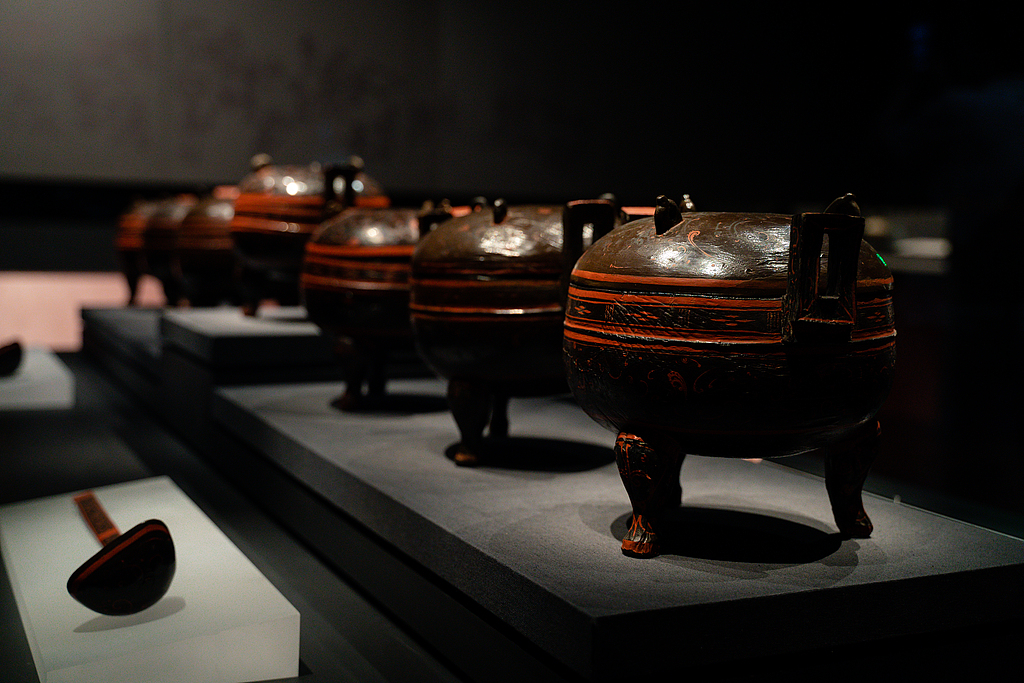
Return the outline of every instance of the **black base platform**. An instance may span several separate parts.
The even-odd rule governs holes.
[[[448,458],[458,437],[440,380],[391,379],[388,402],[376,412],[341,413],[331,405],[344,388],[321,351],[288,352],[315,340],[297,319],[237,322],[234,311],[174,312],[142,325],[155,337],[159,372],[150,383],[151,407],[244,494],[438,660],[462,679],[478,681],[600,681],[668,675],[704,680],[796,680],[883,671],[895,675],[919,675],[925,666],[941,661],[944,673],[987,671],[989,664],[1010,660],[1024,629],[1024,541],[873,495],[865,498],[876,529],[870,540],[842,540],[835,529],[822,479],[777,463],[688,457],[681,471],[685,502],[672,521],[677,541],[658,559],[638,560],[623,556],[618,547],[629,518],[629,504],[612,459],[613,436],[588,419],[567,396],[511,402],[511,439],[495,448],[488,466],[460,469]],[[86,315],[87,349],[109,369],[141,386],[147,364],[130,325],[112,326],[101,336],[98,317],[124,315],[124,311]],[[288,342],[277,333],[308,335]]]
[[[162,341],[160,330],[163,308],[92,308],[82,310],[83,334],[82,349],[98,362],[109,373],[125,385],[137,398],[151,408],[159,402],[162,374]]]
[[[290,496],[266,489],[267,504],[396,614],[465,667],[463,648],[483,648],[482,624],[508,636],[508,649],[497,646],[494,655],[510,661],[526,655],[574,679],[609,680],[658,672],[707,671],[771,657],[797,657],[829,649],[868,650],[885,640],[919,635],[933,638],[965,628],[983,628],[1018,619],[1024,604],[1024,542],[868,494],[865,505],[877,528],[870,540],[842,540],[835,528],[822,480],[774,463],[689,457],[683,467],[684,504],[674,521],[680,542],[657,559],[639,560],[623,556],[618,547],[629,519],[629,505],[611,456],[612,435],[598,427],[566,397],[512,401],[512,445],[492,467],[458,468],[445,454],[458,438],[452,418],[443,408],[444,385],[436,381],[406,381],[392,385],[394,409],[376,414],[343,414],[329,405],[341,388],[333,384],[238,387],[219,390],[212,406],[216,425],[250,450],[249,462],[226,445],[219,451],[223,466],[241,468],[265,458],[285,481],[294,479],[316,502],[296,510]],[[381,547],[369,563],[359,548],[323,531],[345,522]],[[441,596],[462,608],[431,614]]]

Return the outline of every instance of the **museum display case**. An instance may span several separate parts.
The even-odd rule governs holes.
[[[761,320],[775,321],[770,335],[781,337],[784,303],[803,244],[820,289],[807,289],[803,301],[834,301],[832,319],[800,303],[811,331],[794,331],[813,347],[811,371],[785,380],[785,367],[765,371],[782,385],[744,390],[729,406],[763,405],[778,426],[794,405],[815,406],[814,429],[841,437],[886,416],[878,406],[893,378],[887,344],[901,307],[890,300],[893,275],[859,237],[856,206],[846,197],[825,212],[789,215],[682,212],[666,199],[597,239],[565,282],[564,260],[552,258],[543,283],[553,309],[568,299],[564,343],[569,373],[561,391],[538,392],[509,403],[508,421],[516,427],[478,468],[451,467],[462,437],[450,411],[447,377],[396,377],[388,387],[393,401],[378,411],[337,411],[331,404],[347,385],[327,337],[301,307],[268,307],[249,317],[239,309],[84,309],[86,358],[75,359],[75,375],[88,378],[86,396],[95,396],[96,366],[122,383],[104,390],[107,402],[126,389],[133,412],[143,406],[186,450],[188,460],[216,472],[215,499],[229,489],[252,503],[247,515],[268,514],[293,546],[281,562],[290,567],[311,552],[342,576],[338,590],[356,590],[373,604],[366,608],[392,643],[416,642],[416,670],[438,672],[448,666],[470,680],[614,680],[636,670],[621,644],[645,632],[645,670],[664,673],[677,670],[679,659],[711,679],[723,669],[755,678],[766,662],[830,662],[854,652],[879,665],[962,638],[990,656],[1006,647],[1020,603],[1017,587],[1024,564],[1024,541],[956,518],[926,495],[918,504],[909,489],[862,470],[852,492],[874,525],[869,534],[846,532],[830,498],[828,470],[814,474],[760,457],[777,454],[769,437],[716,440],[724,453],[702,446],[694,454],[732,455],[670,462],[670,495],[686,488],[682,504],[661,508],[659,557],[642,563],[617,551],[629,537],[638,506],[621,478],[622,458],[606,428],[636,400],[629,392],[678,366],[645,351],[606,376],[575,375],[587,367],[612,367],[571,345],[597,333],[638,339],[663,323],[661,354],[744,335]],[[847,344],[880,338],[882,351],[859,354],[864,371],[841,371],[825,385],[866,374],[875,388],[850,413],[850,430],[834,429],[835,406],[855,405],[848,386],[841,399],[781,397],[805,376],[822,378],[825,367],[846,366]],[[706,278],[648,270],[666,259],[642,253],[645,246],[690,257],[690,268],[734,262],[740,275],[708,296]],[[584,201],[569,247],[582,254],[583,234],[623,219],[612,203]],[[694,396],[716,400],[714,391],[736,389],[735,368],[722,366]],[[302,658],[314,679],[338,664],[307,649]],[[677,409],[669,395],[640,400],[645,417]],[[806,615],[769,635],[759,629],[780,612]],[[244,542],[256,559],[270,552],[264,530]],[[733,311],[717,316],[690,311],[705,299]],[[672,312],[667,319],[629,312],[642,303]],[[687,409],[702,426],[714,425],[716,409]],[[714,371],[710,357],[686,356],[681,364]],[[791,227],[821,227],[829,248]],[[771,365],[763,358],[742,363],[742,378]],[[103,486],[96,466],[73,489]],[[318,643],[337,636],[322,620],[312,628]],[[815,446],[789,434],[779,451]],[[779,347],[769,357],[801,360],[790,347]],[[890,619],[893,603],[905,606],[900,621]],[[286,569],[289,584],[314,589]],[[756,285],[770,293],[760,300],[745,289]],[[903,444],[899,418],[890,430]],[[300,602],[303,619],[318,612]],[[859,276],[849,280],[851,253]],[[601,355],[622,351],[605,342]]]
[[[521,428],[508,439],[513,456],[478,468],[453,468],[445,455],[457,442],[442,379],[416,378],[393,381],[390,391],[405,409],[380,413],[335,411],[330,402],[345,386],[338,380],[208,387],[210,427],[196,443],[201,457],[372,596],[391,614],[477,679],[494,678],[491,666],[466,653],[467,646],[488,662],[501,661],[513,675],[611,681],[634,667],[617,646],[638,632],[647,633],[646,666],[652,671],[672,671],[682,655],[697,672],[782,657],[815,659],[823,650],[863,652],[866,633],[878,657],[892,657],[892,643],[940,642],[966,627],[989,638],[995,625],[1011,618],[1024,548],[1020,540],[928,512],[889,496],[863,493],[863,503],[877,530],[867,539],[847,539],[836,528],[823,479],[773,462],[726,458],[691,458],[682,467],[687,499],[664,522],[673,530],[659,560],[639,563],[616,552],[628,530],[631,517],[607,432],[565,395],[524,398],[510,404],[510,420]],[[767,623],[779,612],[807,614],[770,638],[763,633],[751,641],[735,637],[736,624]],[[890,619],[894,600],[906,608],[898,624]],[[941,615],[936,613],[936,590],[942,590]]]
[[[126,289],[123,301],[81,301],[81,350],[53,351],[0,328],[0,374],[0,667],[4,680],[223,680],[609,683],[640,678],[751,681],[845,678],[964,680],[1013,667],[1024,628],[1024,517],[1019,418],[1024,318],[1016,269],[1020,67],[1010,54],[982,74],[975,63],[1012,42],[1012,30],[984,38],[991,51],[935,52],[970,21],[856,16],[831,24],[732,11],[718,24],[695,12],[683,26],[633,9],[612,16],[549,3],[503,13],[482,4],[388,2],[372,6],[261,2],[228,15],[189,2],[49,15],[13,3],[0,85],[25,106],[0,108],[9,146],[0,155],[0,269],[102,273]],[[167,305],[138,306],[141,277],[160,279]],[[54,51],[38,35],[65,36]]]

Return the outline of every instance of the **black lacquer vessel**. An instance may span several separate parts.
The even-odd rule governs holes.
[[[662,197],[654,217],[628,222],[591,246],[572,271],[565,322],[564,351],[569,385],[581,407],[597,422],[617,433],[615,456],[633,508],[633,520],[622,550],[643,557],[658,553],[660,522],[667,511],[680,505],[680,467],[685,453],[724,457],[771,458],[823,448],[826,462],[826,483],[838,527],[847,536],[866,537],[873,529],[861,502],[861,486],[878,447],[878,425],[874,418],[891,386],[896,361],[891,272],[863,237],[864,222],[853,196],[835,200],[825,212],[793,215],[683,211]]]

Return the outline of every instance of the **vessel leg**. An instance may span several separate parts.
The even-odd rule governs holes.
[[[236,281],[238,282],[240,305],[241,312],[247,317],[254,317],[258,309],[260,301],[260,274],[255,269],[239,265],[237,272]]]
[[[662,542],[660,524],[666,513],[680,505],[682,492],[679,478],[683,457],[682,451],[672,439],[659,439],[654,443],[635,434],[623,431],[617,436],[614,450],[618,469],[632,506],[632,515],[630,525],[622,544],[623,554],[640,557],[652,557],[660,552]]]
[[[367,352],[369,364],[367,387],[367,395],[371,402],[378,403],[383,400],[386,392],[386,374],[387,354],[382,351],[378,352]]]
[[[123,258],[122,264],[123,266],[122,271],[125,277],[129,291],[129,297],[126,305],[130,307],[137,305],[138,287],[143,271],[140,261],[140,257],[132,255]]]
[[[349,364],[345,371],[345,390],[343,394],[332,402],[335,407],[344,411],[356,411],[364,404],[363,387],[367,373],[367,366],[363,359],[357,356],[347,360]]]
[[[489,436],[501,438],[507,437],[509,433],[509,421],[508,414],[509,398],[507,395],[495,394],[492,399],[492,406],[488,431]]]
[[[869,422],[848,440],[825,448],[825,464],[826,486],[836,523],[842,536],[854,538],[867,538],[872,534],[873,526],[863,506],[862,489],[869,469],[879,453],[880,445],[880,426],[878,422]]]
[[[480,451],[483,443],[483,433],[490,417],[492,397],[487,391],[475,383],[463,380],[450,380],[448,386],[448,401],[460,434],[461,440],[457,447],[454,459],[458,465],[474,465],[478,463]]]

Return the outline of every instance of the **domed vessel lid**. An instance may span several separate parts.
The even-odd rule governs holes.
[[[421,266],[460,263],[470,263],[479,268],[502,267],[512,262],[524,267],[531,262],[560,264],[563,237],[562,230],[562,206],[548,205],[509,205],[499,198],[491,207],[479,205],[473,211],[445,222],[422,239],[413,260]]]
[[[144,231],[143,238],[146,249],[174,249],[176,237],[182,221],[198,200],[196,196],[191,194],[179,194],[179,195],[160,201],[148,220]]]
[[[183,226],[197,221],[230,222],[234,212],[234,203],[239,194],[239,186],[227,185],[222,185],[214,188],[211,193],[199,199],[197,203],[191,208],[182,221]]]
[[[414,245],[419,240],[419,231],[418,210],[409,208],[371,208],[358,206],[346,209],[325,221],[312,235],[309,243],[318,245],[376,247],[406,245]]]
[[[573,278],[600,280],[607,288],[628,290],[687,287],[726,292],[739,287],[762,290],[766,296],[781,296],[787,285],[794,216],[785,214],[726,212],[698,212],[684,196],[684,210],[667,198],[660,196],[654,216],[641,218],[619,227],[594,244],[579,261]],[[864,281],[891,277],[884,263],[866,242],[861,242],[859,261],[859,278]],[[822,247],[821,268],[828,262],[828,240]],[[841,210],[833,203],[829,210],[838,214]],[[860,212],[854,205],[845,210]]]
[[[141,250],[143,246],[143,234],[150,219],[160,206],[160,201],[151,199],[136,199],[127,210],[119,216],[115,245],[118,250],[124,251]]]
[[[270,156],[262,153],[253,156],[250,162],[252,171],[238,183],[239,191],[243,193],[290,196],[322,196],[324,189],[324,176],[320,164],[315,162],[309,165],[273,165]]]
[[[349,176],[342,169],[353,166],[354,170],[351,176],[351,193],[354,199],[354,205],[373,206],[387,206],[389,202],[380,183],[364,172],[362,159],[353,155],[345,164],[323,166],[316,161],[308,165],[274,165],[269,155],[260,153],[254,156],[250,162],[252,170],[237,186],[242,194],[256,194],[283,197],[342,197],[349,191]]]

